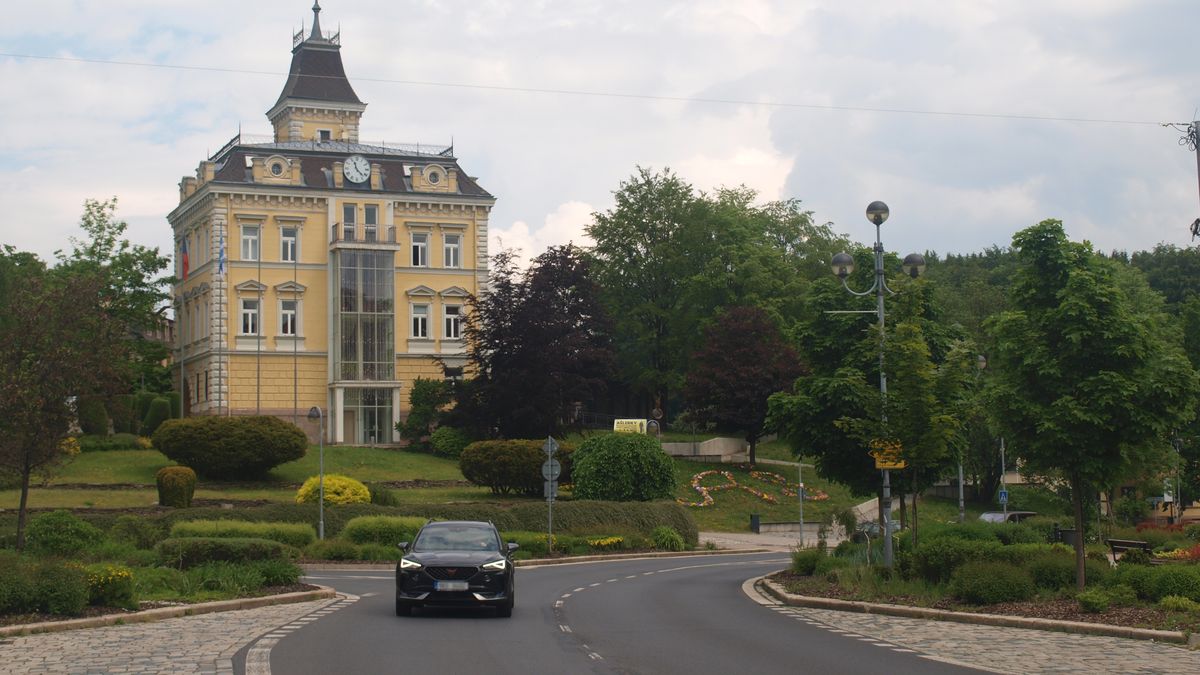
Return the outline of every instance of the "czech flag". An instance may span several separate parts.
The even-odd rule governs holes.
[[[181,240],[181,249],[182,279],[186,281],[189,271],[189,258],[187,237]]]

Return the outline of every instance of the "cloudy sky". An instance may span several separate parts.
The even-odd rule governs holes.
[[[1200,4],[1192,0],[918,0],[892,1],[752,0],[325,0],[321,19],[325,29],[341,28],[344,66],[366,109],[360,136],[366,141],[454,143],[461,165],[499,198],[491,220],[494,243],[536,254],[552,243],[586,243],[582,228],[637,165],[674,170],[699,189],[746,184],[766,199],[799,198],[817,219],[863,242],[874,235],[862,212],[876,198],[892,206],[883,241],[891,251],[970,252],[1010,242],[1013,232],[1048,217],[1063,219],[1072,238],[1090,240],[1102,249],[1144,250],[1160,242],[1189,244],[1188,224],[1200,214],[1196,155],[1178,145],[1179,132],[1158,125],[1200,117],[1200,76],[1192,32],[1200,22]],[[117,196],[133,240],[170,250],[166,215],[178,202],[177,182],[237,132],[270,133],[265,114],[283,86],[294,31],[311,24],[310,0],[103,0],[43,0],[6,4],[0,14],[0,202],[5,209],[0,241],[48,257],[74,234],[83,199]]]

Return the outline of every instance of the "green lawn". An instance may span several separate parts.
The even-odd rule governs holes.
[[[156,471],[174,463],[156,450],[120,450],[112,451],[81,453],[67,463],[53,472],[50,485],[73,484],[154,484]]]

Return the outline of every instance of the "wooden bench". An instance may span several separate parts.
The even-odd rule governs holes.
[[[1152,554],[1152,546],[1147,542],[1134,540],[1108,539],[1107,542],[1113,555],[1113,559],[1117,560],[1119,555],[1131,550],[1140,550],[1144,551],[1148,554]]]

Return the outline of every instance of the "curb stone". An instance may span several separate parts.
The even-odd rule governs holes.
[[[319,585],[318,590],[297,592],[274,595],[151,609],[125,614],[114,614],[78,619],[6,626],[0,627],[0,638],[127,624],[151,622],[174,618],[227,611],[250,609],[274,605],[289,604],[336,597],[335,589]]]
[[[1200,634],[1189,634],[1184,632],[1147,629],[1082,622],[1002,615],[964,612],[918,607],[795,595],[788,593],[782,586],[762,577],[758,587],[768,595],[789,606],[793,606],[871,614],[875,614],[982,625],[1019,628],[1154,641],[1184,645],[1191,649],[1200,649]]]

